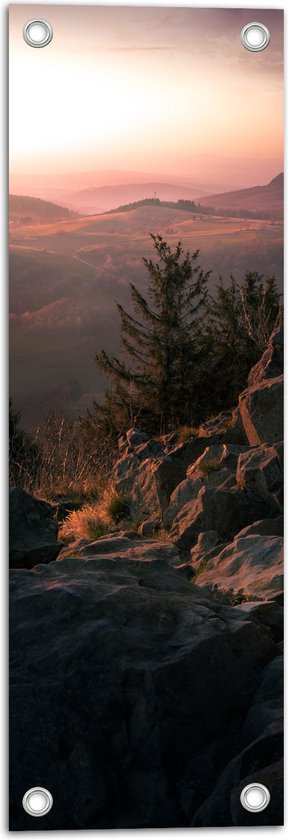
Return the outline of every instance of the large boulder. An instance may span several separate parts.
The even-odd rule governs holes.
[[[206,568],[208,560],[220,553],[227,543],[226,540],[224,544],[216,530],[213,530],[201,532],[198,536],[197,542],[191,550],[190,555],[191,558],[190,563],[194,571],[195,569],[195,574],[199,574],[199,569]]]
[[[175,489],[171,495],[169,503],[163,514],[163,524],[165,528],[170,528],[173,522],[181,510],[194,500],[197,498],[199,490],[200,490],[203,484],[202,478],[198,478],[196,481],[189,478],[185,478]]]
[[[129,503],[131,517],[136,520],[142,515],[148,518],[149,514],[156,514],[160,512],[160,504],[154,474],[155,465],[163,454],[163,447],[160,442],[150,439],[136,429],[130,429],[127,434],[122,436],[119,441],[119,448],[120,456],[114,467],[112,477],[116,490],[126,496]]]
[[[274,378],[264,379],[253,386],[246,389],[239,397],[239,406],[242,420],[249,443],[253,445],[262,444],[271,444],[283,441],[283,375]]]
[[[211,487],[206,483],[199,491],[196,498],[186,504],[175,517],[171,530],[171,537],[181,549],[188,550],[194,546],[201,532],[215,530],[223,542],[230,540],[237,534],[240,529],[258,519],[271,515],[274,501],[273,497],[264,498],[257,494],[241,490],[236,485],[231,488],[221,487]]]
[[[261,536],[257,534],[252,534],[245,537],[240,534],[235,537],[234,541],[222,549],[220,553],[208,560],[206,566],[197,577],[197,585],[202,586],[217,586],[222,589],[227,590],[231,588],[235,591],[244,590],[245,595],[262,599],[267,599],[281,595],[283,591],[283,538],[274,536]],[[195,568],[197,572],[197,563]]]
[[[260,685],[255,695],[253,703],[247,715],[239,740],[240,753],[229,762],[209,797],[197,810],[191,823],[193,827],[238,826],[260,827],[282,825],[283,819],[283,656],[279,655],[263,671]],[[240,803],[240,795],[243,788],[253,782],[260,782],[268,788],[271,797],[268,807],[258,814],[247,812]]]
[[[269,628],[216,601],[192,584],[183,573],[176,548],[135,538],[108,535],[101,542],[79,546],[76,554],[48,566],[38,565],[32,570],[11,570],[11,642],[10,690],[11,702],[11,831],[35,830],[35,820],[22,809],[22,796],[34,784],[41,784],[53,792],[54,806],[41,820],[42,830],[165,827],[188,826],[197,807],[208,798],[225,766],[238,751],[239,733],[260,684],[262,670],[278,653]]]
[[[240,489],[254,491],[265,496],[269,493],[275,494],[279,501],[281,500],[283,483],[283,472],[276,449],[265,445],[250,449],[240,454],[238,460],[236,476],[237,483]]]
[[[10,489],[9,500],[9,564],[11,568],[24,568],[29,569],[40,563],[49,563],[56,559],[64,543],[57,541],[58,526],[55,520],[55,511],[53,506],[30,495],[19,488]]]
[[[268,627],[270,627],[274,640],[278,643],[283,640],[284,620],[284,607],[275,601],[248,601],[236,606],[239,612],[244,613],[252,620],[259,621]]]

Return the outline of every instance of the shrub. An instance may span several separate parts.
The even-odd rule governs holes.
[[[116,451],[111,441],[101,438],[99,430],[85,426],[80,418],[72,419],[68,417],[52,414],[30,434],[30,449],[27,458],[27,445],[25,449],[25,463],[22,464],[20,477],[18,472],[16,484],[37,497],[52,500],[58,497],[65,497],[80,504],[93,502],[100,499],[114,460]],[[13,444],[13,454],[15,450],[15,440],[19,451],[18,438],[15,434],[15,427],[18,418],[11,412],[10,423],[13,434],[9,434]],[[15,461],[15,457],[11,459],[12,467]]]
[[[122,493],[112,489],[110,491],[108,490],[103,499],[104,505],[104,509],[106,513],[107,517],[117,524],[122,520],[129,517],[130,512],[127,498]]]

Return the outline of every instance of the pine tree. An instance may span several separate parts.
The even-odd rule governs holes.
[[[272,331],[275,327],[280,317],[280,295],[278,291],[276,281],[274,277],[265,277],[257,272],[247,272],[245,276],[244,281],[240,287],[241,311],[243,326],[248,340],[249,339],[251,355],[254,353],[258,358],[264,351]]]
[[[202,338],[203,360],[203,369],[199,371],[202,387],[203,401],[202,406],[204,414],[209,415],[209,410],[215,414],[236,404],[240,392],[247,386],[247,378],[252,366],[258,361],[266,347],[268,340],[280,317],[280,297],[274,276],[265,278],[257,272],[247,272],[242,282],[237,282],[232,275],[226,287],[221,278],[214,297],[207,300],[207,318]]]
[[[207,297],[207,282],[211,272],[204,272],[198,262],[199,250],[192,254],[184,253],[180,241],[173,251],[160,235],[151,235],[156,252],[156,260],[143,258],[149,277],[146,297],[130,282],[130,288],[134,314],[129,314],[118,302],[117,306],[121,323],[121,343],[124,360],[108,356],[104,349],[96,355],[98,368],[112,379],[112,387],[106,394],[104,406],[93,405],[98,415],[112,432],[112,424],[118,433],[134,422],[153,433],[162,433],[182,423],[195,423],[197,419],[197,371],[200,361],[201,314]]]

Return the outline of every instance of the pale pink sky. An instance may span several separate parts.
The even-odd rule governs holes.
[[[255,183],[267,180],[283,167],[283,14],[282,10],[212,9],[26,5],[10,5],[10,165],[12,173],[47,173],[107,169],[129,169],[193,177],[196,168],[198,178],[204,176],[208,161],[216,156],[224,170],[233,160],[241,159],[238,181],[243,183],[243,162],[255,166]],[[22,26],[28,19],[39,16],[51,21],[55,35],[50,45],[43,49],[31,49],[22,39]],[[250,53],[242,47],[239,35],[244,24],[255,19],[268,25],[272,38],[269,47],[261,53]]]

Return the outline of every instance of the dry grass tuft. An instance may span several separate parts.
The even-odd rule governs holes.
[[[96,540],[103,536],[107,530],[104,523],[99,516],[97,505],[85,504],[82,508],[76,511],[72,511],[65,520],[59,532],[59,539],[67,543],[80,539]]]
[[[59,533],[59,538],[69,543],[74,540],[83,539],[97,540],[117,526],[125,524],[130,524],[129,515],[129,506],[128,501],[124,495],[116,490],[111,484],[104,492],[102,498],[91,504],[86,504],[78,510],[70,513],[63,524]]]
[[[215,472],[221,470],[223,466],[223,464],[215,459],[211,459],[210,461],[205,461],[200,464],[199,467],[200,473],[201,471],[203,475],[208,475],[212,472]]]
[[[177,431],[178,439],[180,443],[185,443],[192,438],[197,437],[199,434],[199,429],[195,427],[183,425],[179,427]]]

